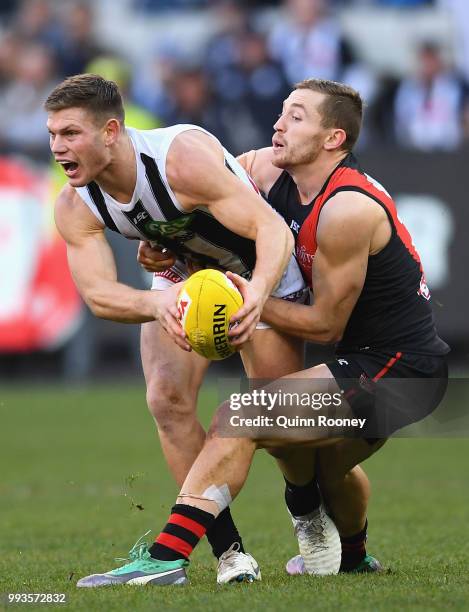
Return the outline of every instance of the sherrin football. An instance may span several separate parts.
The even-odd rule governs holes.
[[[228,338],[229,324],[231,316],[235,314],[243,304],[243,299],[240,293],[231,281],[220,271],[213,269],[204,269],[193,274],[185,282],[180,292],[177,303],[181,324],[194,351],[211,360],[219,360],[227,358],[235,352],[235,348],[231,345]]]

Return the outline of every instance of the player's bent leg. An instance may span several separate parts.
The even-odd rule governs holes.
[[[163,452],[169,467],[177,483],[181,485],[203,445],[205,438],[205,432],[197,418],[197,396],[204,376],[210,362],[194,352],[188,353],[181,350],[171,339],[157,321],[142,324],[141,343],[142,362],[147,388],[147,403],[156,423]]]
[[[267,379],[278,378],[292,372],[298,371],[303,367],[304,351],[304,345],[302,341],[287,336],[277,332],[271,328],[262,327],[261,329],[257,329],[251,341],[244,346],[241,352],[241,356],[246,373],[251,382],[251,386],[257,386]],[[238,543],[234,542],[227,551],[219,557],[217,582],[222,583],[237,581],[252,581],[261,579],[261,573],[258,565],[251,555],[240,550]]]
[[[185,479],[205,440],[205,433],[196,416],[197,394],[209,362],[195,353],[185,353],[176,346],[156,321],[142,325],[142,359],[147,388],[147,396],[149,408],[156,421],[164,454],[172,473],[179,484]],[[87,576],[78,581],[77,587],[97,587],[119,584],[146,585],[187,584],[187,578],[184,567],[189,563],[183,557],[155,559],[150,553],[151,547],[139,540],[129,553],[129,562],[109,572]],[[211,523],[206,533],[216,557],[223,558],[222,565],[232,568],[231,574],[218,572],[217,581],[224,582],[260,576],[258,565],[251,556],[240,550],[242,543],[233,521],[228,506]],[[220,554],[215,553],[218,546]]]
[[[291,448],[268,448],[268,452],[275,458],[286,480],[285,498],[301,553],[305,555],[310,573],[321,575],[337,572],[340,561],[340,542],[337,530],[332,520],[327,515],[321,503],[321,499],[314,472],[316,450],[312,448],[301,449]],[[256,387],[256,379],[274,379],[304,370],[304,345],[303,341],[282,334],[272,329],[258,329],[254,335],[252,341],[243,347],[241,354],[246,371]]]
[[[287,571],[291,574],[308,573],[318,575],[326,575],[338,573],[340,564],[341,550],[339,533],[332,519],[328,514],[322,500],[315,472],[315,463],[316,453],[320,450],[315,448],[305,448],[286,447],[267,449],[275,457],[285,479],[285,500],[293,525],[300,553],[287,564]]]
[[[371,451],[368,442],[362,449],[360,440],[358,452],[349,450],[346,457],[343,448],[349,448],[347,439],[337,444],[322,446],[314,450],[318,458],[322,457],[327,473],[320,476],[317,468],[316,477],[307,482],[308,471],[302,466],[301,457],[290,459],[290,476],[283,465],[283,471],[286,476],[286,499],[291,515],[301,517],[322,510],[328,519],[333,519],[338,529],[334,541],[342,550],[340,565],[340,571],[350,571],[363,564],[362,571],[377,571],[381,567],[378,561],[366,555],[365,545],[366,537],[366,511],[369,495],[369,483],[366,475],[360,467],[355,467],[354,460],[357,456],[365,458],[379,447],[383,442],[378,443]],[[313,567],[309,561],[305,564],[302,551],[308,551],[308,544],[304,544],[299,536],[299,546],[301,554],[291,559],[287,564],[287,572],[291,574],[307,573]],[[316,375],[333,378],[328,366],[321,366],[310,371],[310,375]],[[305,465],[312,465],[312,461],[305,458]],[[334,379],[335,390],[340,391]],[[341,460],[338,461],[339,447]],[[320,503],[323,497],[325,506]],[[321,495],[318,488],[319,479]],[[278,459],[281,465],[282,459]]]
[[[320,561],[315,564],[318,557],[314,544],[322,544],[316,535],[317,531],[316,525],[323,525],[326,534],[328,523],[332,523],[321,503],[321,497],[313,471],[314,456],[300,449],[283,448],[270,450],[277,458],[286,480],[286,502],[293,520],[301,554],[287,562],[287,570],[289,574],[308,573],[330,573]],[[335,558],[342,569],[346,568],[357,567],[366,556],[366,552],[357,563],[359,553],[364,551],[366,511],[369,483],[361,468],[352,469],[354,456],[337,470],[333,456],[339,445],[335,444],[308,451],[319,455],[329,453],[329,460],[325,462],[331,471],[321,479],[321,491],[335,522],[334,509],[340,507],[337,516],[343,521],[339,526],[343,531],[341,539],[334,526],[330,532],[330,551],[334,550],[339,553],[342,540],[342,548],[351,550]],[[300,378],[307,375],[326,379],[333,377],[326,365],[300,374]],[[379,564],[373,559],[366,557],[376,568]],[[365,452],[359,451],[364,457],[370,450],[367,444]],[[330,487],[325,486],[329,479]]]
[[[178,501],[184,504],[195,505],[204,511],[217,515],[217,497],[211,498],[212,493],[224,499],[228,498],[228,503],[236,496],[246,479],[254,452],[258,448],[297,448],[306,445],[333,444],[334,440],[325,438],[320,429],[312,427],[304,440],[284,439],[282,432],[272,433],[272,439],[263,437],[258,431],[247,432],[246,438],[227,436],[225,426],[230,414],[230,405],[227,401],[217,412],[204,448],[191,470],[184,484]],[[296,379],[301,379],[306,383],[310,391],[328,391],[335,383],[325,366],[319,366],[277,381],[265,389],[267,393],[289,384]],[[333,560],[323,573],[337,573],[340,563],[340,543],[337,531],[333,525],[332,521],[328,521],[333,533],[334,545]],[[324,524],[324,512],[318,512],[318,516],[309,522],[311,540],[312,538],[318,539],[318,528],[323,535],[327,528]],[[288,452],[281,459],[288,464]],[[317,566],[310,569],[317,574]],[[304,539],[308,539],[308,533],[304,533]],[[310,378],[315,378],[314,384]]]
[[[334,522],[327,514],[323,505],[315,477],[315,449],[280,448],[267,450],[276,459],[286,481],[285,499],[292,521],[295,534],[298,540],[301,560],[305,558],[309,573],[317,575],[325,575],[337,573],[340,563],[340,538]],[[271,328],[256,330],[252,340],[244,346],[241,355],[245,369],[253,387],[259,386],[257,382],[276,379],[304,369],[304,341],[280,333]]]
[[[199,389],[210,362],[194,352],[186,353],[176,346],[157,321],[143,324],[141,341],[143,366],[147,387],[147,400],[149,408],[156,422],[163,452],[172,473],[179,486],[183,483],[193,463],[203,446],[206,434],[197,418],[197,398]],[[218,558],[217,581],[222,583],[234,580],[240,581],[246,579],[247,575],[260,576],[260,572],[253,572],[253,563],[258,571],[258,566],[250,555],[244,553],[241,537],[233,521],[229,507],[217,519],[206,534],[214,554]]]
[[[345,439],[335,445],[318,449],[318,470],[320,485],[340,534],[342,547],[342,557],[340,571],[357,573],[382,571],[382,567],[379,561],[367,553],[366,549],[367,531],[367,510],[370,493],[370,485],[368,477],[362,468],[357,463],[363,461],[382,447],[386,440],[368,441],[364,439],[353,440]]]
[[[343,439],[335,444],[317,449],[317,469],[320,486],[329,510],[336,524],[340,534],[342,553],[340,571],[357,573],[382,571],[382,567],[379,561],[366,552],[367,526],[366,512],[370,493],[370,486],[368,478],[363,470],[357,463],[363,461],[377,451],[384,444],[385,440],[375,441],[371,444],[365,440]],[[291,574],[300,574],[307,573],[304,560],[300,554],[287,561],[287,572]]]
[[[256,381],[265,382],[280,378],[292,373],[300,371],[304,368],[304,341],[288,336],[271,328],[258,328],[249,342],[245,344],[240,352],[246,374],[253,382],[253,386],[257,386]]]
[[[292,575],[306,573],[317,575],[328,575],[338,573],[341,557],[341,549],[339,533],[323,502],[315,471],[316,448],[290,448],[271,448],[268,452],[276,458],[285,480],[285,501],[292,521],[294,533],[297,539],[300,553],[287,563],[287,572]]]
[[[318,449],[317,468],[320,486],[341,535],[350,536],[362,530],[365,524],[370,493],[370,484],[367,476],[359,464],[347,470],[340,452],[341,442],[333,447]],[[329,461],[335,462],[330,465]]]
[[[246,374],[250,380],[250,387],[258,386],[267,380],[274,379],[302,369],[304,357],[304,343],[300,340],[287,336],[267,327],[262,327],[257,329],[250,341],[244,345],[241,351],[241,356]],[[223,583],[242,580],[249,581],[261,579],[261,573],[258,565],[251,555],[240,552],[235,543],[229,550],[220,557],[218,568],[218,582]]]
[[[305,574],[323,575],[336,574],[340,568],[341,551],[340,538],[337,528],[325,507],[316,477],[315,460],[319,449],[311,448],[281,448],[268,450],[275,457],[283,473],[285,481],[285,500],[292,522],[300,553],[288,561],[286,569],[290,575]]]

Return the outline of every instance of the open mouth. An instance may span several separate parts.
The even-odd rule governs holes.
[[[59,164],[63,167],[64,171],[67,176],[71,176],[75,174],[78,169],[78,165],[76,162],[66,161],[60,161]]]

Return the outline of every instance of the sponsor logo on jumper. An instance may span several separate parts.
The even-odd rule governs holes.
[[[172,221],[157,221],[152,219],[145,224],[145,231],[149,234],[167,237],[177,236],[183,239],[187,238],[191,233],[186,231],[194,219],[192,214],[189,214]],[[142,215],[146,213],[138,213]]]
[[[215,349],[220,356],[221,357],[226,357],[230,355],[231,351],[226,338],[226,304],[215,304],[213,318],[213,333]]]
[[[170,269],[168,269],[163,271],[157,272],[156,271],[155,276],[165,278],[169,280],[174,283],[182,282],[184,279],[179,275],[174,272]]]
[[[298,260],[302,263],[304,264],[311,265],[313,261],[314,257],[314,254],[308,253],[305,246],[303,244],[301,247],[297,247],[296,251]]]
[[[428,301],[431,297],[430,291],[426,282],[425,276],[426,275],[422,274],[420,282],[420,286],[418,292],[418,294]]]
[[[291,229],[296,233],[298,234],[300,227],[299,223],[298,223],[294,220],[292,220],[290,225],[290,229]]]
[[[137,224],[142,221],[149,217],[149,214],[145,211],[140,211],[133,219],[134,224]]]

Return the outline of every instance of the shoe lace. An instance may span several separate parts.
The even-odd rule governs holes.
[[[315,518],[310,518],[306,520],[297,519],[294,529],[294,532],[297,537],[301,536],[305,538],[311,547],[316,553],[327,549],[326,534],[326,525],[323,517],[320,512]]]
[[[116,561],[123,562],[127,563],[143,559],[148,551],[149,546],[147,542],[141,540],[151,533],[149,529],[146,533],[140,536],[128,553],[128,558],[115,558]]]
[[[229,548],[229,549],[222,554],[219,558],[218,565],[218,570],[223,565],[230,569],[236,569],[239,564],[240,560],[239,554],[240,554],[240,542],[234,542]]]

